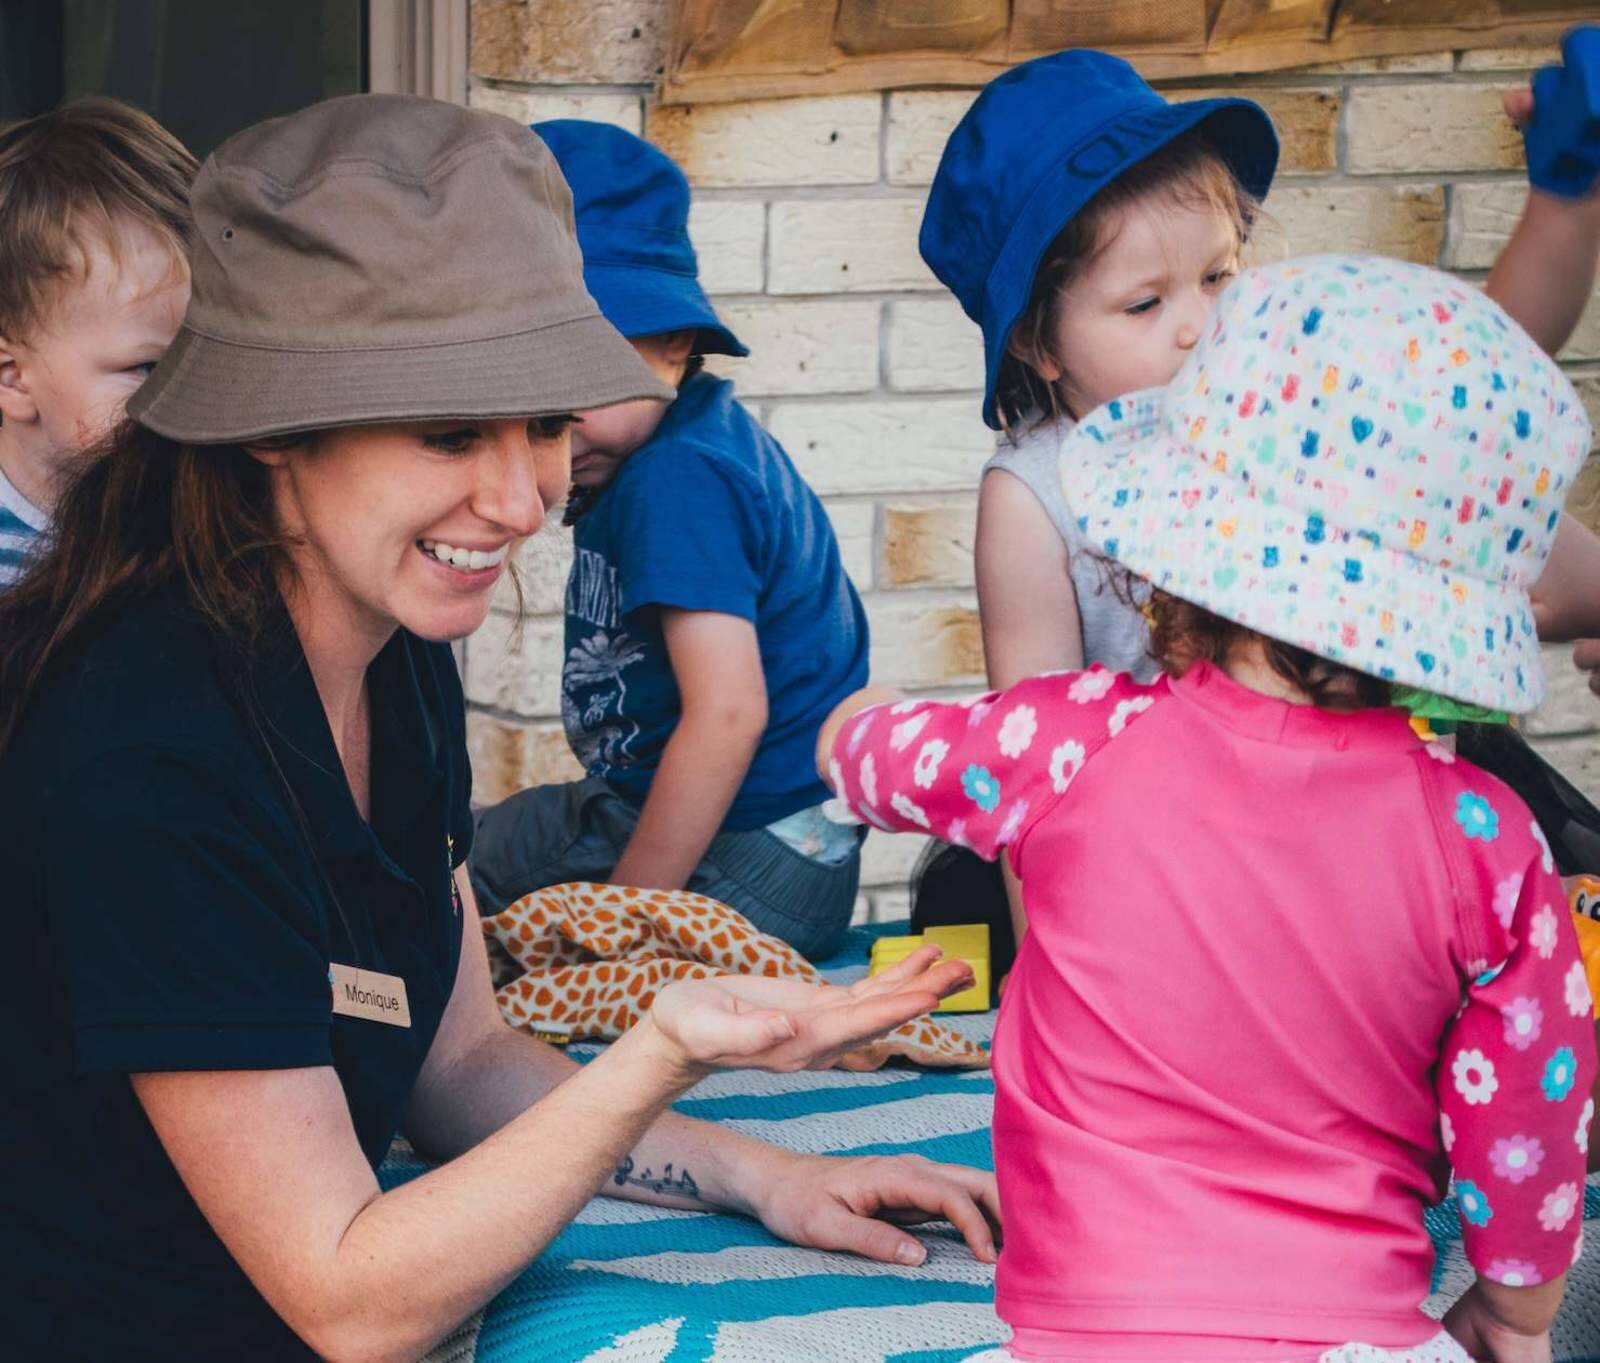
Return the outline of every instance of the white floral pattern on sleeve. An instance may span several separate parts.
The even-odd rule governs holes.
[[[1581,1114],[1594,1073],[1592,1011],[1577,1008],[1587,989],[1569,916],[1550,907],[1563,901],[1546,842],[1513,795],[1465,762],[1425,773],[1441,792],[1443,838],[1456,840],[1449,859],[1474,878],[1460,887],[1464,903],[1465,1002],[1443,1039],[1437,1084],[1442,1142],[1456,1173],[1455,1191],[1468,1258],[1485,1278],[1510,1285],[1541,1283],[1567,1270],[1579,1228],[1587,1125]]]
[[[903,831],[928,831],[993,859],[1002,847],[1016,843],[1044,810],[1066,795],[1073,780],[1094,755],[1169,694],[1165,682],[1145,687],[1128,677],[1097,669],[1030,679],[1005,691],[951,703],[917,701],[896,703],[887,722],[873,720],[880,707],[861,712],[842,728],[833,756],[840,766],[836,792],[863,817],[872,817],[857,807],[864,802],[879,819]]]

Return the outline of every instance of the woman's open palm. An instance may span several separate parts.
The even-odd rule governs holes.
[[[970,984],[971,972],[965,962],[940,960],[938,947],[924,947],[891,969],[843,988],[768,977],[730,976],[676,982],[661,991],[652,1005],[651,1018],[658,1030],[681,1049],[688,1063],[719,1068],[756,1068],[780,1072],[831,1067],[843,1054],[871,1042],[902,1023],[931,1010],[941,998]]]

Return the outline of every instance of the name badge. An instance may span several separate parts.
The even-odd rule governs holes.
[[[411,1022],[404,980],[399,977],[335,963],[330,965],[329,977],[332,988],[332,1007],[334,1014],[365,1019],[408,1028]]]

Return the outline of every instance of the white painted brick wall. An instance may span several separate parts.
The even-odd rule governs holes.
[[[921,186],[931,183],[948,136],[972,103],[975,92],[970,90],[893,92],[888,97],[886,163],[888,182],[894,185]]]
[[[1457,184],[1451,189],[1448,242],[1442,263],[1451,269],[1468,270],[1487,270],[1492,266],[1519,218],[1527,198],[1526,182],[1511,180]]]
[[[696,187],[808,186],[870,184],[879,178],[882,98],[870,94],[811,99],[772,100],[698,106],[657,106],[649,112],[649,137],[677,161]]]
[[[663,0],[554,0],[551,13],[515,0],[476,0],[473,103],[521,119],[585,116],[644,130],[680,159],[697,187],[690,225],[707,291],[756,352],[748,361],[718,360],[822,496],[874,627],[873,670],[882,680],[944,695],[979,684],[982,656],[970,580],[970,519],[978,473],[994,442],[976,414],[982,362],[978,332],[922,265],[916,244],[925,193],[948,133],[972,101],[974,90],[904,91],[673,109],[652,107],[649,87],[666,45]],[[1525,192],[1518,140],[1499,119],[1499,91],[1554,55],[1551,51],[1432,54],[1348,62],[1230,82],[1227,91],[1260,98],[1284,135],[1284,177],[1268,199],[1262,256],[1332,250],[1382,252],[1483,276],[1513,225]],[[561,591],[570,552],[568,536],[553,529],[523,552],[530,615],[519,650],[508,651],[508,595],[465,652],[479,798],[493,798],[520,780],[555,779],[564,770],[558,719]],[[1558,648],[1549,650],[1552,698],[1528,728],[1549,755],[1600,794],[1600,709]],[[904,883],[923,840],[876,835],[867,842],[861,911],[879,917],[905,913]],[[1600,417],[1600,304],[1593,305],[1566,353],[1585,399]],[[1600,460],[1582,478],[1573,508],[1600,521]]]
[[[1378,84],[1353,90],[1346,110],[1347,170],[1354,174],[1395,173],[1413,176],[1425,173],[1512,169],[1522,165],[1522,138],[1503,115],[1499,84]]]
[[[752,352],[745,358],[711,357],[709,367],[735,380],[742,395],[749,397],[783,395],[861,393],[873,391],[879,383],[881,303],[861,300],[729,302],[719,310],[725,322]]]
[[[770,258],[769,291],[775,294],[802,294],[874,292],[942,287],[922,261],[916,245],[924,203],[917,198],[828,199],[774,202],[770,211]]]
[[[853,501],[830,499],[824,503],[839,544],[843,566],[860,593],[870,590],[874,582],[874,548],[878,507],[871,501]]]
[[[638,93],[574,93],[555,89],[533,90],[493,85],[476,80],[469,89],[469,106],[508,116],[519,123],[530,124],[553,119],[582,119],[613,124],[635,134],[643,132],[644,100]]]
[[[890,305],[886,357],[886,379],[889,387],[899,392],[968,391],[981,394],[984,360],[981,330],[951,297],[900,300]]]
[[[975,401],[964,399],[848,401],[774,405],[768,426],[815,489],[822,494],[891,494],[904,488],[922,491],[961,490],[974,485],[981,466],[992,450],[994,437],[982,423]]]
[[[689,231],[698,259],[700,283],[709,295],[761,292],[765,281],[766,205],[759,201],[708,199],[703,198],[690,204]]]

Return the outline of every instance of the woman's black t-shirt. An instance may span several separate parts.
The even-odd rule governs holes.
[[[376,1168],[396,1132],[455,979],[463,925],[450,871],[464,859],[472,836],[462,694],[450,648],[398,631],[370,666],[372,820],[359,817],[298,639],[283,616],[240,669],[192,611],[168,597],[124,609],[53,676],[0,763],[0,882],[11,947],[0,956],[0,1019],[9,1060],[0,1107],[0,1304],[17,1357],[139,1360],[177,1357],[281,1360],[313,1356],[255,1291],[189,1197],[133,1094],[127,1075],[142,1071],[335,1067],[365,1156]],[[404,979],[410,1027],[333,1013],[330,967],[337,963]]]

